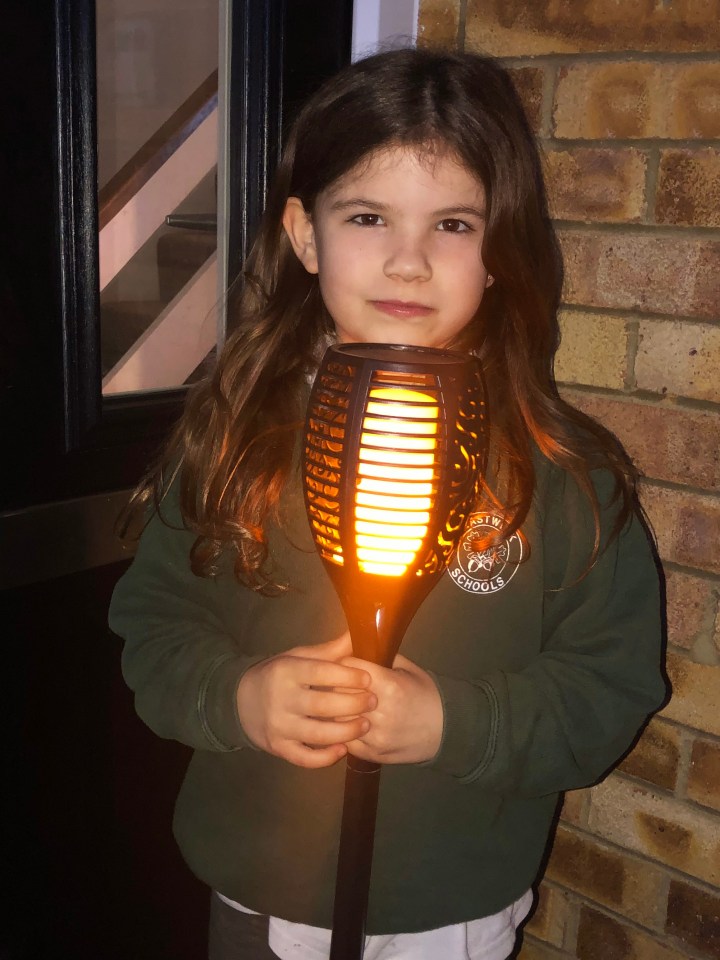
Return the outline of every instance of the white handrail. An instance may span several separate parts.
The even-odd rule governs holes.
[[[212,309],[208,310],[217,300],[217,260],[214,252],[204,264],[105,376],[102,384],[104,396],[121,393],[174,388],[184,383],[217,342],[216,322]]]
[[[160,226],[164,223],[166,215],[172,212],[217,164],[218,116],[216,107],[155,173],[100,231],[99,242],[99,258],[100,290],[102,291]]]

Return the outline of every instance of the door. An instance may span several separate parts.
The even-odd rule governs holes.
[[[225,333],[218,292],[240,264],[255,229],[288,118],[313,88],[350,58],[351,0],[173,0],[174,19],[162,21],[163,0],[51,0],[41,3],[10,0],[3,13],[12,33],[2,59],[4,149],[0,158],[4,197],[2,268],[0,278],[0,424],[5,454],[0,476],[0,583],[3,617],[6,730],[0,954],[9,960],[63,957],[196,960],[204,951],[207,893],[180,861],[171,834],[172,803],[189,756],[182,746],[157,740],[134,716],[132,700],[119,675],[119,643],[106,629],[108,597],[130,558],[112,530],[118,510],[178,414],[187,385]],[[163,126],[189,166],[186,142],[199,130],[193,177],[183,187],[170,183],[148,222],[139,223],[137,195],[168,162],[155,156]],[[115,77],[126,116],[98,117],[99,98],[107,94],[108,76]],[[169,80],[152,59],[159,53],[176,62],[193,59],[184,80]],[[183,57],[182,23],[193,32],[192,57]],[[220,43],[210,51],[206,26],[215,17]],[[122,218],[138,226],[131,246],[119,228]],[[221,146],[215,158],[206,153],[213,140]],[[166,354],[181,343],[171,363]]]

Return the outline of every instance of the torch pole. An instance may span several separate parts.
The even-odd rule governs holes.
[[[368,903],[381,766],[349,755],[347,765],[335,894],[330,960],[361,960],[364,950],[365,926]]]
[[[363,956],[377,809],[382,766],[348,754],[337,869],[330,960],[362,960]],[[406,597],[402,615],[398,609],[388,609],[388,603],[368,598],[397,595],[397,587],[387,578],[376,578],[368,575],[348,595],[338,583],[340,596],[344,601],[355,656],[388,668],[392,666],[404,634],[406,625],[419,603],[413,603]],[[423,594],[428,584],[422,583]]]
[[[410,620],[444,571],[478,493],[487,448],[483,384],[475,359],[447,351],[385,344],[341,344],[327,349],[313,384],[306,417],[304,467],[305,499],[313,538],[345,612],[355,657],[391,668]],[[348,755],[340,840],[330,960],[362,960],[381,767]]]

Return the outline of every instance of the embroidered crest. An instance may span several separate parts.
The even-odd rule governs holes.
[[[507,524],[501,516],[489,513],[477,513],[471,515],[455,556],[449,567],[450,576],[461,589],[474,594],[492,594],[505,587],[514,576],[525,554],[524,537],[517,531],[509,537],[504,537],[503,532]]]

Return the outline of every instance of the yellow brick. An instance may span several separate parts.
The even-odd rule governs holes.
[[[712,624],[717,602],[711,581],[678,571],[666,570],[667,618],[668,641],[675,646],[690,650],[698,643],[706,647],[706,639],[712,628]]]
[[[553,112],[555,137],[577,139],[698,138],[709,139],[720,135],[720,63],[716,61],[693,63],[620,60],[600,63],[579,63],[560,69]]]
[[[657,136],[664,122],[664,100],[654,92],[669,83],[665,78],[668,69],[656,63],[639,61],[621,62],[598,64],[578,64],[560,69],[553,114],[555,137],[593,139],[620,138],[624,139]]]
[[[565,388],[563,392],[565,399],[601,423],[618,436],[635,463],[645,476],[720,492],[720,412],[689,410],[666,399],[660,402],[645,402],[631,396],[610,396]],[[690,621],[681,622],[679,616],[674,624],[677,636],[681,630],[686,638],[692,633]],[[688,585],[683,585],[679,600],[688,598]]]
[[[676,799],[662,796],[624,780],[615,774],[594,788],[588,828],[600,837],[681,871],[688,875],[715,885],[720,884],[720,818],[709,812],[689,806]]]
[[[623,318],[598,314],[563,311],[560,316],[561,336],[561,346],[556,356],[555,371],[557,381],[618,389],[623,389],[626,372],[627,338],[626,322]]]
[[[531,934],[544,942],[561,947],[564,941],[565,933],[570,921],[571,909],[567,894],[555,887],[546,883],[541,883],[538,893],[538,902],[537,907],[525,929]]]
[[[646,155],[635,149],[621,148],[571,148],[546,152],[545,167],[552,216],[557,219],[590,222],[636,222],[643,217],[645,202],[645,174],[647,162]]]
[[[448,48],[455,48],[457,42],[460,5],[460,0],[421,0],[418,22],[418,44]]]
[[[688,236],[658,237],[645,230],[628,228],[604,232],[563,227],[559,232],[566,265],[564,296],[565,303],[589,307],[603,307],[717,320],[720,307],[720,241],[710,238]]]
[[[720,498],[702,495],[686,491],[657,487],[644,481],[641,485],[641,500],[647,512],[656,537],[661,558],[686,566],[720,574]]]
[[[720,811],[720,742],[700,738],[695,741],[692,750],[686,795],[697,802]]]
[[[587,813],[589,808],[591,793],[590,789],[579,789],[565,792],[560,817],[565,823],[577,826],[584,826],[587,821]]]
[[[540,66],[509,68],[510,76],[520,98],[533,131],[537,134],[541,133],[543,110],[545,79],[545,69]]]
[[[674,790],[676,785],[681,748],[680,735],[677,728],[654,717],[647,726],[633,749],[620,765],[619,770],[669,790]]]
[[[658,900],[662,897],[666,882],[664,871],[630,854],[612,847],[592,836],[560,825],[557,832],[546,872],[547,878],[590,900],[604,905],[625,916],[651,927],[656,917]]]
[[[661,152],[659,176],[655,209],[656,222],[691,226],[720,227],[720,149],[707,148],[696,150],[667,150]]]
[[[669,891],[666,932],[677,938],[682,946],[697,950],[699,955],[705,957],[720,958],[720,897],[696,886],[672,879]]]
[[[677,321],[641,321],[639,329],[639,343],[635,364],[635,374],[638,388],[664,395],[689,397],[693,399],[720,402],[720,326],[710,324],[688,323]]]
[[[686,953],[660,941],[645,932],[589,907],[582,907],[578,932],[576,956],[582,960],[682,960],[687,957]]]
[[[635,0],[631,3],[614,0],[532,0],[468,0],[466,28],[468,43],[498,56],[525,56],[552,53],[606,51],[716,51],[720,42],[720,3],[716,0],[675,0],[671,3],[659,3],[654,0]]]
[[[671,699],[662,712],[663,717],[674,720],[684,725],[720,737],[720,665],[696,663],[677,654],[668,653],[666,667],[673,691]]]
[[[716,60],[685,64],[676,70],[673,75],[666,107],[666,135],[672,138],[683,139],[711,139],[720,137],[720,63]]]

